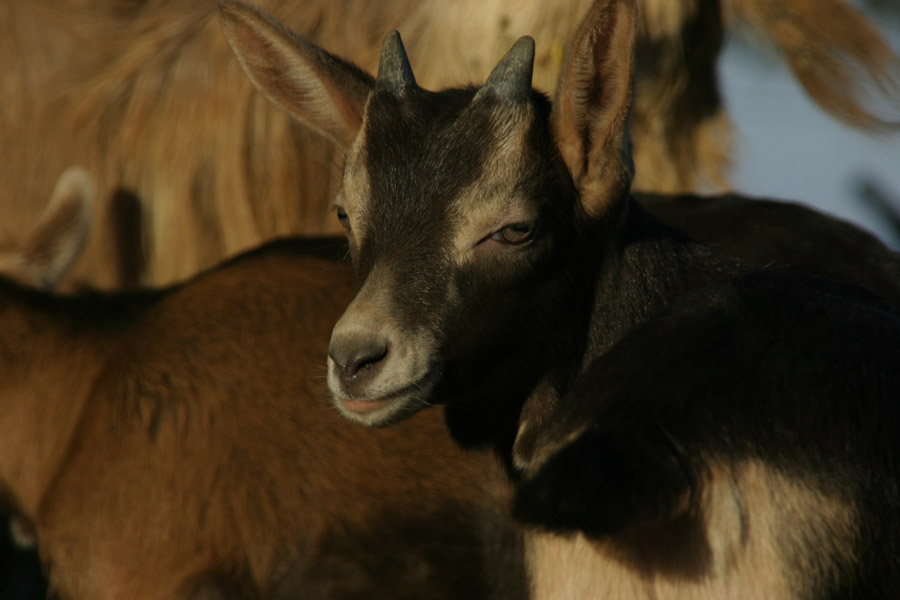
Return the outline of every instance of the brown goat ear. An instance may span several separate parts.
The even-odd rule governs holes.
[[[235,0],[219,0],[220,19],[225,34],[246,73],[258,90],[279,107],[302,122],[333,139],[343,148],[350,147],[362,124],[366,100],[374,86],[372,77],[358,68],[330,54],[293,33],[272,17],[257,7]]]
[[[96,196],[96,190],[92,177],[81,167],[70,167],[59,178],[48,206],[31,231],[17,248],[0,254],[0,272],[25,285],[47,290],[54,289],[80,256],[88,238]]]
[[[637,17],[634,0],[595,0],[577,32],[561,71],[553,107],[552,120],[553,132],[562,156],[582,196],[582,202],[589,215],[598,216],[605,214],[611,205],[627,193],[633,175],[628,128],[633,82],[633,54]]]

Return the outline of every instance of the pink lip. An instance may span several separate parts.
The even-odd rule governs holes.
[[[340,401],[344,408],[351,412],[363,414],[371,412],[383,407],[389,403],[389,400],[384,399],[358,400],[343,398]]]

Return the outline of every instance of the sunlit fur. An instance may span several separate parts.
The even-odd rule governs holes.
[[[702,600],[707,599],[784,600],[815,595],[799,573],[814,573],[827,587],[856,559],[852,552],[857,525],[856,516],[836,490],[825,490],[773,471],[759,462],[750,461],[732,466],[718,465],[708,476],[698,512],[683,515],[673,521],[633,531],[616,540],[596,541],[579,534],[564,534],[531,531],[526,538],[533,598],[566,598],[639,600]]]

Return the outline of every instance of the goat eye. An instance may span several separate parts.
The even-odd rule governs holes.
[[[535,229],[535,223],[516,223],[505,226],[491,235],[491,239],[505,244],[516,245],[521,245],[530,240],[533,236]]]
[[[350,231],[350,221],[348,216],[345,210],[341,207],[337,207],[336,210],[338,219],[341,224],[345,230]]]

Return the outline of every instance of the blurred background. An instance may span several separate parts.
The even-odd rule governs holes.
[[[892,133],[866,134],[842,124],[825,113],[811,101],[773,50],[769,52],[755,39],[730,34],[719,65],[723,96],[735,128],[732,182],[736,189],[747,194],[795,200],[859,224],[875,233],[895,249],[900,249],[900,225],[886,207],[900,212],[900,128]],[[854,4],[863,9],[887,39],[895,51],[900,51],[900,0],[857,0]],[[900,116],[886,107],[881,116],[900,122]]]

